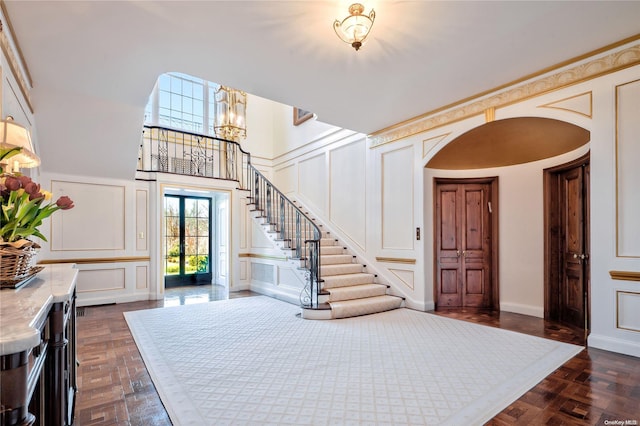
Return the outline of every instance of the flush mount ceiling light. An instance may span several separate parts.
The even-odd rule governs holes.
[[[336,33],[343,41],[350,44],[357,51],[359,50],[370,31],[375,19],[375,11],[372,9],[369,15],[363,15],[364,7],[361,3],[354,3],[349,8],[350,15],[341,21],[335,20],[333,26]]]

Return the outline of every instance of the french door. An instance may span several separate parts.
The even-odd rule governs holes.
[[[164,234],[163,243],[165,287],[200,284],[211,284],[212,280],[211,261],[211,233],[212,203],[210,198],[179,195],[164,195]]]

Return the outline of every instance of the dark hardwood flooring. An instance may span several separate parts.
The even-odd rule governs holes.
[[[146,369],[124,319],[122,312],[224,299],[227,295],[217,286],[199,286],[180,289],[168,289],[164,300],[80,308],[77,325],[78,341],[78,392],[76,410],[76,426],[92,425],[171,425],[170,421]],[[640,424],[640,359],[590,348],[584,350],[550,375],[487,423],[491,425],[620,425],[632,426]],[[583,345],[584,333],[536,318],[517,314],[488,312],[479,310],[439,310],[434,314],[511,330],[533,335]],[[249,292],[232,293],[229,297],[246,297],[256,294]]]

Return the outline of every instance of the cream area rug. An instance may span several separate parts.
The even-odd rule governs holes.
[[[549,374],[583,349],[577,346],[405,309],[340,320],[304,320],[296,317],[300,307],[262,296],[125,313],[126,319],[154,383],[174,425],[473,425],[480,425],[491,418]]]

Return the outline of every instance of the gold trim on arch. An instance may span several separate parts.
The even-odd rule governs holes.
[[[38,264],[53,264],[64,263],[87,264],[116,263],[135,262],[150,262],[150,256],[134,256],[132,257],[121,257],[99,258],[86,258],[64,259],[45,259],[38,261]]]
[[[370,149],[427,131],[467,119],[471,117],[483,114],[487,108],[499,108],[514,104],[546,93],[573,85],[640,64],[640,44],[634,45],[627,48],[539,79],[534,79],[550,72],[612,49],[640,39],[640,33],[621,41],[581,56],[577,57],[511,82],[442,107],[369,134]],[[513,87],[528,80],[528,83]],[[495,95],[482,98],[492,93]],[[510,87],[510,89],[499,92]]]
[[[417,259],[405,258],[382,257],[376,257],[376,261],[381,262],[390,263],[411,264],[415,264]]]
[[[617,280],[632,281],[640,281],[640,272],[630,271],[612,271],[614,270],[610,271],[609,272],[611,279]]]

